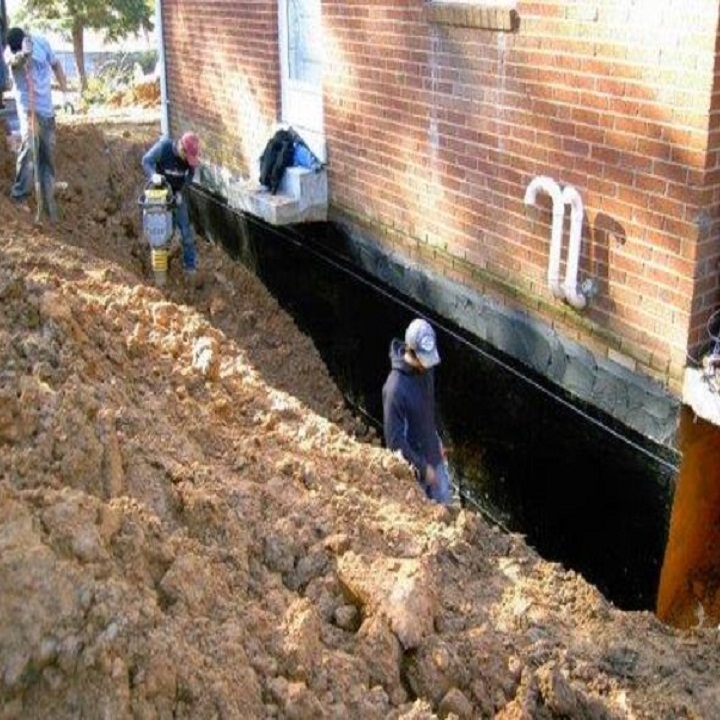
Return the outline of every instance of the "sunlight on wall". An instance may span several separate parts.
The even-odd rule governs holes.
[[[254,95],[245,77],[234,77],[233,81],[232,104],[236,114],[231,118],[232,124],[231,131],[238,137],[243,156],[246,158],[253,178],[259,173],[259,165],[258,160],[272,132],[272,126],[266,122],[265,114],[257,103],[247,101]]]
[[[332,81],[324,83],[324,93],[326,101],[330,103],[340,119],[345,119],[350,115],[354,116],[358,92],[358,80],[353,65],[347,58],[344,53],[341,41],[329,31],[325,31],[324,43],[325,49],[323,61],[324,67],[331,69],[324,75]]]
[[[247,163],[251,177],[257,178],[259,171],[258,160],[272,132],[272,127],[266,120],[268,113],[255,99],[257,94],[254,90],[250,79],[233,61],[229,61],[222,47],[216,46],[206,53],[210,59],[200,71],[197,84],[212,87],[218,84],[217,69],[221,68],[221,81],[226,93],[227,106],[233,110],[224,114],[223,119],[235,149],[239,145],[240,153]],[[237,150],[233,150],[230,157],[222,157],[222,164],[238,167],[237,158]]]
[[[714,0],[697,0],[692,3],[666,3],[660,13],[654,0],[637,0],[632,3],[611,4],[599,10],[601,23],[594,23],[593,32],[598,33],[597,39],[608,43],[625,41],[628,45],[627,61],[646,66],[639,81],[652,84],[654,93],[652,100],[668,105],[683,104],[687,103],[687,95],[682,95],[684,102],[680,102],[679,91],[704,99],[704,106],[709,100],[708,87],[688,87],[687,65],[696,65],[696,59],[704,53],[708,57],[714,57],[715,33],[698,34],[698,28],[710,26],[705,18],[718,15],[718,3]],[[637,42],[639,27],[642,31],[643,42]],[[712,82],[712,70],[707,75],[708,83]],[[668,82],[668,73],[671,78],[674,72],[675,82]]]

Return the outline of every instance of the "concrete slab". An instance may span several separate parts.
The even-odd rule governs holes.
[[[198,183],[225,197],[230,207],[261,218],[267,223],[277,226],[326,221],[328,212],[328,187],[327,172],[324,168],[313,170],[301,167],[289,167],[285,171],[277,193],[273,196],[268,189],[257,182],[233,176],[221,168],[209,166],[203,166]]]

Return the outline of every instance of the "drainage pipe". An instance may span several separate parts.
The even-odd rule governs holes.
[[[564,214],[564,202],[562,192],[557,182],[548,176],[537,176],[531,181],[526,190],[524,199],[525,205],[535,205],[538,192],[543,191],[551,196],[553,207],[553,216],[548,267],[548,284],[554,296],[558,298],[564,297],[564,293],[560,283],[560,267]]]
[[[163,22],[163,0],[157,0],[155,16],[156,16],[155,29],[157,35],[158,59],[161,100],[161,134],[165,137],[169,137],[169,115],[167,85],[166,60],[165,55],[165,42]]]
[[[566,185],[562,192],[563,202],[571,206],[571,215],[570,238],[566,264],[566,271],[563,291],[566,299],[571,306],[577,309],[582,309],[587,305],[587,300],[584,294],[578,290],[577,279],[581,246],[581,240],[584,209],[582,198],[574,186]]]

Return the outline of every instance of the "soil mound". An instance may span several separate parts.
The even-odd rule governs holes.
[[[370,431],[348,413],[316,350],[255,277],[202,238],[197,239],[205,282],[201,288],[185,286],[177,257],[171,262],[168,288],[153,288],[139,227],[140,156],[159,133],[159,125],[115,121],[61,124],[58,135],[59,224],[36,226],[30,212],[0,196],[0,712],[0,718],[513,718],[715,718],[720,707],[717,628],[672,631],[648,613],[621,613],[575,573],[544,561],[516,535],[505,535],[468,510],[439,508],[425,501],[405,463],[384,449]],[[9,182],[14,159],[2,147],[0,168]]]
[[[128,107],[157,108],[160,104],[160,84],[157,78],[152,78],[134,82],[129,88],[117,92],[108,99],[107,104],[111,107]]]

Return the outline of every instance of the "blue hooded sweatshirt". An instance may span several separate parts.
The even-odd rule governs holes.
[[[407,363],[404,358],[405,343],[395,338],[391,343],[390,350],[391,370],[382,389],[384,433],[386,447],[394,451],[400,450],[404,458],[413,465],[421,481],[425,482],[425,469],[428,464],[435,467],[441,463],[443,459],[435,418],[434,369],[419,371]]]

